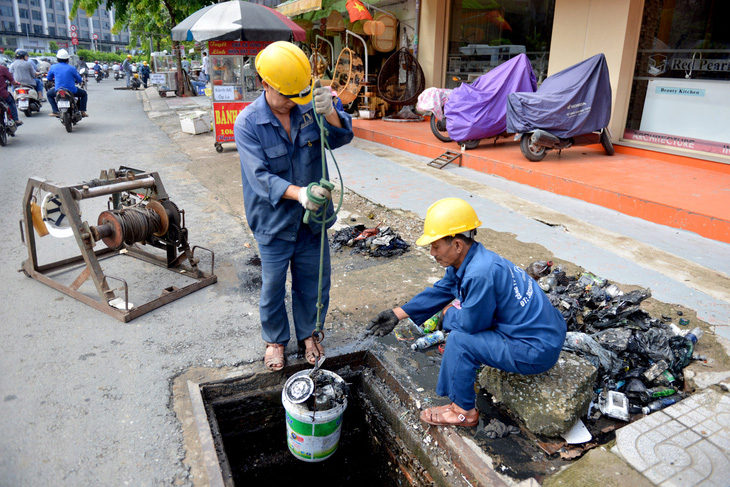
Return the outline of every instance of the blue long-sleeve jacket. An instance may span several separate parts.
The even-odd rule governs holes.
[[[64,88],[75,94],[77,91],[76,82],[81,83],[83,80],[76,69],[66,63],[59,63],[52,65],[47,75],[47,79],[50,81],[55,79],[55,86],[56,90]]]
[[[415,323],[422,323],[455,298],[460,300],[461,309],[456,312],[450,309],[445,316],[443,326],[445,330],[459,330],[472,335],[487,330],[494,331],[537,362],[541,352],[562,347],[567,328],[563,317],[552,305],[534,280],[523,270],[506,259],[474,242],[458,270],[453,267],[447,268],[445,276],[435,284],[417,295],[402,307]]]
[[[239,114],[234,125],[234,135],[241,162],[244,202],[247,220],[257,240],[264,244],[269,243],[275,238],[291,241],[295,241],[303,215],[303,209],[298,201],[281,199],[289,185],[304,186],[328,176],[322,172],[322,162],[320,130],[315,120],[312,105],[296,105],[291,111],[291,140],[273,113],[262,95]],[[343,128],[337,128],[323,121],[328,133],[327,139],[332,150],[351,142],[353,136],[351,118],[343,112],[338,112]],[[321,225],[312,225],[313,234],[319,233]],[[327,212],[332,213],[332,204]]]

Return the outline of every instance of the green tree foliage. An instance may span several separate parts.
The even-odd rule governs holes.
[[[50,41],[49,43],[49,47],[50,51],[55,53],[56,52],[60,49],[59,48],[58,44],[54,41]]]

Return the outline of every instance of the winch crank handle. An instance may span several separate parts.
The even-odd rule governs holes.
[[[311,335],[313,339],[316,343],[322,343],[324,339],[325,335],[324,330],[319,330],[315,329],[312,333],[312,335]]]

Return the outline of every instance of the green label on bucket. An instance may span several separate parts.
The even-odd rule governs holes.
[[[286,413],[286,421],[292,431],[304,436],[327,436],[335,432],[339,427],[342,421],[342,414],[333,420],[326,423],[314,425],[314,432],[312,429],[312,423],[308,423],[302,422],[291,416],[287,410]]]

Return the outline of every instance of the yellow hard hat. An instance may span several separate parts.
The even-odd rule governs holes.
[[[435,241],[447,236],[451,236],[472,230],[482,225],[477,216],[473,208],[464,200],[457,198],[446,198],[438,201],[433,204],[428,208],[426,218],[424,224],[424,233],[416,242],[417,245],[422,246],[428,245]]]
[[[128,54],[127,57],[128,58],[130,58],[131,60],[132,56]]]
[[[269,45],[256,56],[255,63],[256,70],[263,80],[274,89],[297,104],[303,105],[309,103],[312,97],[312,89],[311,66],[307,57],[301,49],[292,43],[284,41],[278,41]]]
[[[143,65],[146,66],[148,65],[148,62],[147,61],[143,61]]]

